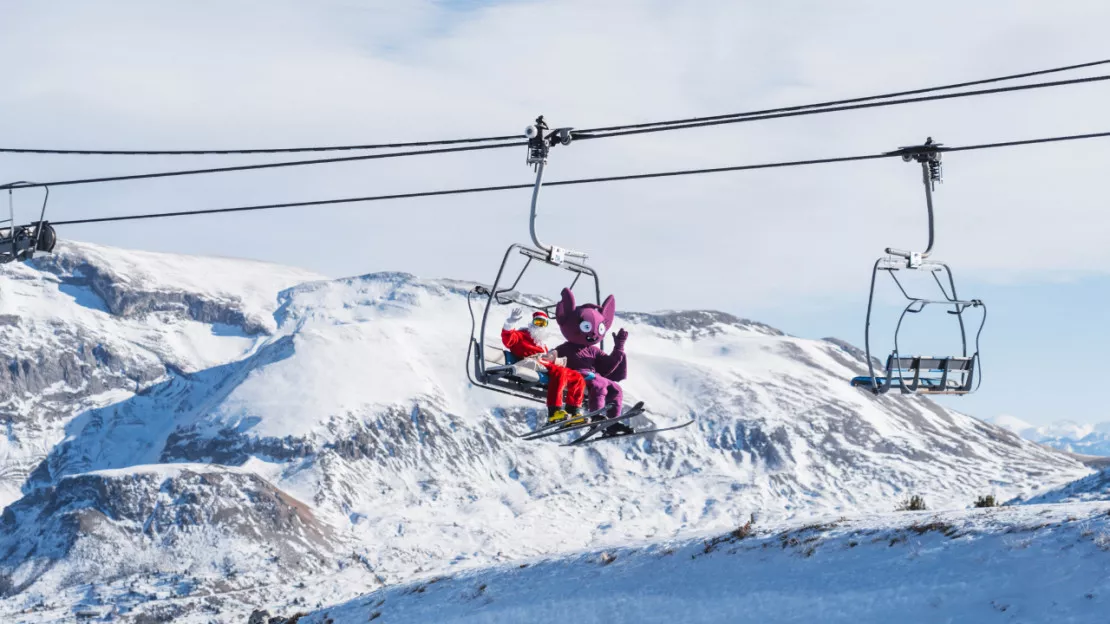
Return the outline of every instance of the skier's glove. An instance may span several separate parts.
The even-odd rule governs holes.
[[[504,325],[504,329],[514,329],[517,323],[522,319],[523,315],[521,308],[513,308],[511,312]]]

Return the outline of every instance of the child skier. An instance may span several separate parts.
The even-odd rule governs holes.
[[[522,317],[521,308],[514,308],[503,327],[502,342],[512,355],[520,360],[519,364],[531,367],[538,371],[546,371],[549,379],[546,402],[548,409],[548,423],[561,422],[569,418],[568,425],[583,422],[581,410],[586,384],[583,374],[565,367],[565,358],[558,358],[555,353],[548,350],[547,340],[556,334],[548,328],[550,321],[549,316],[543,311],[534,311],[530,326],[517,329],[515,325]],[[567,396],[564,407],[564,390]]]

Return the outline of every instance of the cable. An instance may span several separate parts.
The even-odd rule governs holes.
[[[518,142],[390,153],[308,160],[162,172],[36,183],[30,186],[62,186],[181,176],[276,168],[378,159],[495,149],[527,145],[524,141]],[[877,102],[742,118],[703,122],[687,125],[646,128],[593,135],[574,135],[578,140],[603,138],[751,121],[861,109],[1010,92],[1110,80],[1110,75],[1085,78],[949,94],[944,94],[907,99]],[[0,189],[10,188],[6,185],[0,185]]]
[[[294,207],[303,207],[412,198],[489,192],[519,189],[532,188],[534,183],[520,184],[408,193],[362,197],[271,204],[241,207],[145,214],[83,219],[64,221],[50,221],[51,225],[59,226],[162,218],[184,216],[242,212]]]
[[[1097,66],[1110,63],[1108,59],[1035,71],[925,88],[809,104],[711,116],[687,118],[661,122],[650,122],[585,129],[579,131],[586,133],[633,129],[664,125],[682,124],[731,118],[744,117],[794,111],[813,108],[820,108],[850,104],[872,100],[879,100],[980,85],[1055,73]]]
[[[806,110],[798,110],[757,116],[728,118],[677,125],[665,125],[597,134],[587,134],[583,131],[573,133],[574,140],[584,140],[641,134],[764,120],[884,107],[925,102],[996,94],[1080,84],[1099,82],[1110,80],[1110,75],[1103,75],[1074,79],[995,88],[973,91],[925,96],[895,100],[888,100]]]
[[[515,135],[425,141],[359,145],[317,146],[309,147],[207,150],[93,150],[57,149],[0,148],[1,153],[72,155],[218,155],[291,153],[365,150],[375,149],[421,147],[444,145],[493,142],[521,139],[524,135]]]
[[[92,218],[50,222],[56,226],[86,224],[226,213],[242,212],[294,207],[303,207],[451,195],[469,194],[534,188],[532,183],[517,184],[394,194],[384,195],[259,205],[253,206]],[[563,186],[718,173],[872,160],[902,156],[898,151],[885,153],[731,166],[723,167],[586,178],[547,182],[543,186]],[[938,152],[960,152],[1020,146],[1047,143],[1110,137],[1110,131],[1104,132],[1041,138],[952,147],[937,147]]]
[[[181,176],[288,167],[391,158],[495,149],[528,145],[525,141],[510,143],[483,145],[400,152],[296,161],[291,161],[200,169],[159,172],[95,178],[77,179],[32,184],[21,187],[62,186]],[[0,189],[10,188],[10,185],[0,185]]]
[[[755,116],[858,103],[873,100],[880,100],[987,84],[1063,72],[1110,64],[1109,59],[1007,75],[910,90],[816,103],[728,114],[663,121],[599,127],[579,131],[587,133],[637,129],[665,125],[674,125]],[[359,150],[420,147],[505,141],[522,138],[520,134],[501,136],[359,145],[317,146],[306,147],[208,150],[98,150],[0,148],[0,153],[93,155],[215,155],[291,153]]]

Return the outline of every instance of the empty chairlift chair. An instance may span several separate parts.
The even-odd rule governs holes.
[[[872,273],[865,329],[865,350],[869,374],[851,379],[851,386],[867,389],[876,394],[883,394],[895,387],[905,394],[962,395],[975,391],[981,381],[979,366],[979,340],[986,318],[986,307],[980,299],[959,299],[951,270],[946,264],[929,259],[934,243],[934,215],[932,197],[935,183],[941,180],[940,146],[929,139],[924,145],[902,148],[896,152],[907,162],[913,160],[921,164],[928,214],[928,246],[924,252],[911,252],[888,248],[885,255],[875,262]],[[905,354],[900,351],[899,336],[906,316],[921,313],[931,305],[947,308],[948,314],[956,317],[962,347],[960,355],[942,356]],[[885,363],[886,375],[876,374],[875,363],[871,350],[871,323],[877,279],[880,272],[888,273],[908,302],[898,320],[894,335],[894,346]],[[939,289],[940,298],[911,297],[897,276],[898,271],[927,271]],[[968,352],[968,328],[964,317],[970,308],[980,311],[978,327],[974,337],[974,352]]]
[[[15,214],[13,190],[29,184],[25,182],[15,182],[2,186],[8,190],[9,213],[7,218],[0,219],[0,264],[31,259],[36,251],[51,252],[57,241],[54,228],[44,218],[50,189],[43,187],[44,196],[39,220],[26,225],[18,225]]]

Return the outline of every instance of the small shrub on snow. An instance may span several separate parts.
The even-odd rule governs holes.
[[[753,530],[751,519],[749,521],[730,532],[733,539],[737,540],[741,540],[751,535]]]
[[[703,554],[708,554],[714,551],[721,544],[727,542],[733,543],[744,539],[748,537],[752,534],[753,530],[754,514],[746,523],[731,531],[726,535],[716,537],[704,543]]]
[[[981,496],[975,501],[974,506],[976,508],[991,508],[1000,506],[1000,504],[992,493],[991,495]]]
[[[920,511],[927,510],[927,506],[923,497],[919,495],[912,495],[911,497],[903,501],[896,507],[895,511]]]

